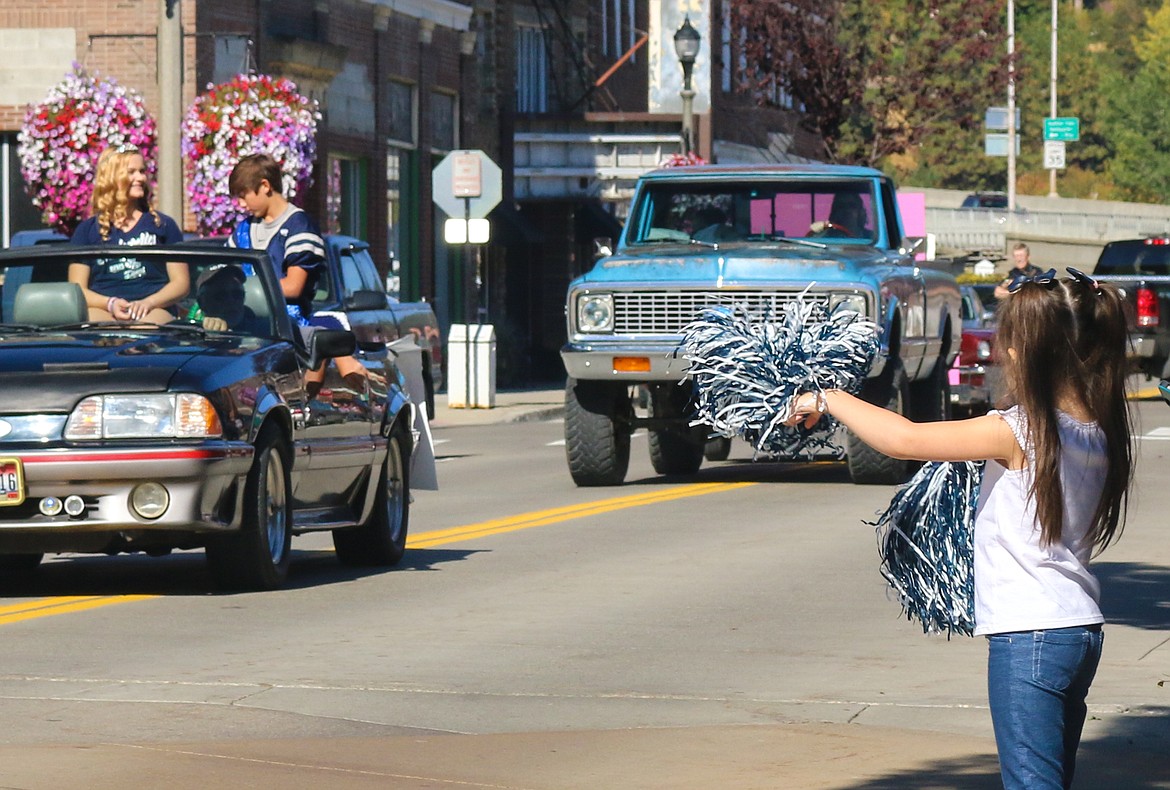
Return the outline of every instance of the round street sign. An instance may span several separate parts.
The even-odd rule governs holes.
[[[481,150],[455,150],[446,155],[432,172],[432,201],[450,217],[462,219],[466,215],[475,219],[484,218],[502,199],[502,174],[499,167]]]

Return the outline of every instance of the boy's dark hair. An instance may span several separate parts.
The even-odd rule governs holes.
[[[270,155],[261,153],[244,156],[233,168],[229,177],[229,192],[233,199],[249,191],[258,191],[262,181],[267,181],[273,193],[278,195],[282,195],[282,170],[280,164]]]

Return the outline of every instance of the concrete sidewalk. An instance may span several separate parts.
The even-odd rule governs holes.
[[[448,396],[446,392],[435,394],[436,417],[431,421],[431,428],[438,429],[452,427],[506,423],[559,418],[564,414],[564,386],[547,385],[542,388],[496,391],[495,406],[491,408],[451,408],[448,404]]]

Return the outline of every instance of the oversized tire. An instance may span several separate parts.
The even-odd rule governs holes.
[[[36,569],[40,564],[43,558],[43,553],[24,553],[20,554],[0,554],[0,572],[27,572]]]
[[[729,458],[732,443],[730,437],[716,436],[707,439],[703,449],[704,458],[709,461],[715,462],[724,461]]]
[[[691,389],[671,383],[652,386],[650,393],[650,414],[652,418],[671,420],[673,424],[665,427],[652,427],[648,432],[650,458],[654,469],[658,474],[675,475],[692,475],[698,471],[703,461],[705,441],[698,432],[699,428],[692,429],[685,415]]]
[[[359,526],[333,530],[332,535],[337,556],[342,563],[352,566],[391,566],[397,564],[404,555],[408,529],[409,505],[409,438],[401,424],[395,424],[388,441],[387,455],[377,482],[378,487],[373,509],[367,521]]]
[[[571,476],[576,485],[583,487],[621,485],[628,470],[630,447],[630,420],[632,409],[627,387],[617,382],[581,381],[569,378],[566,385],[564,428],[567,461]]]
[[[911,415],[915,421],[924,422],[951,420],[952,414],[951,393],[945,357],[940,357],[935,363],[933,371],[928,378],[910,385]]]
[[[850,430],[846,439],[848,467],[852,481],[857,484],[897,485],[905,482],[913,472],[914,462],[889,457],[875,450],[857,438]],[[874,379],[869,379],[863,387],[861,397],[866,400],[905,416],[909,405],[909,390],[906,376],[899,359],[891,359],[882,374]]]
[[[207,558],[217,586],[224,589],[267,590],[279,588],[286,581],[290,563],[292,533],[289,471],[287,465],[288,452],[274,427],[270,426],[262,430],[257,442],[254,460],[245,485],[242,526],[238,533],[218,537],[206,547]]]

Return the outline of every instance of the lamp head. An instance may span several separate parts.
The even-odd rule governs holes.
[[[687,15],[682,26],[674,33],[674,44],[677,56],[684,67],[693,65],[700,49],[701,35],[691,24]]]

